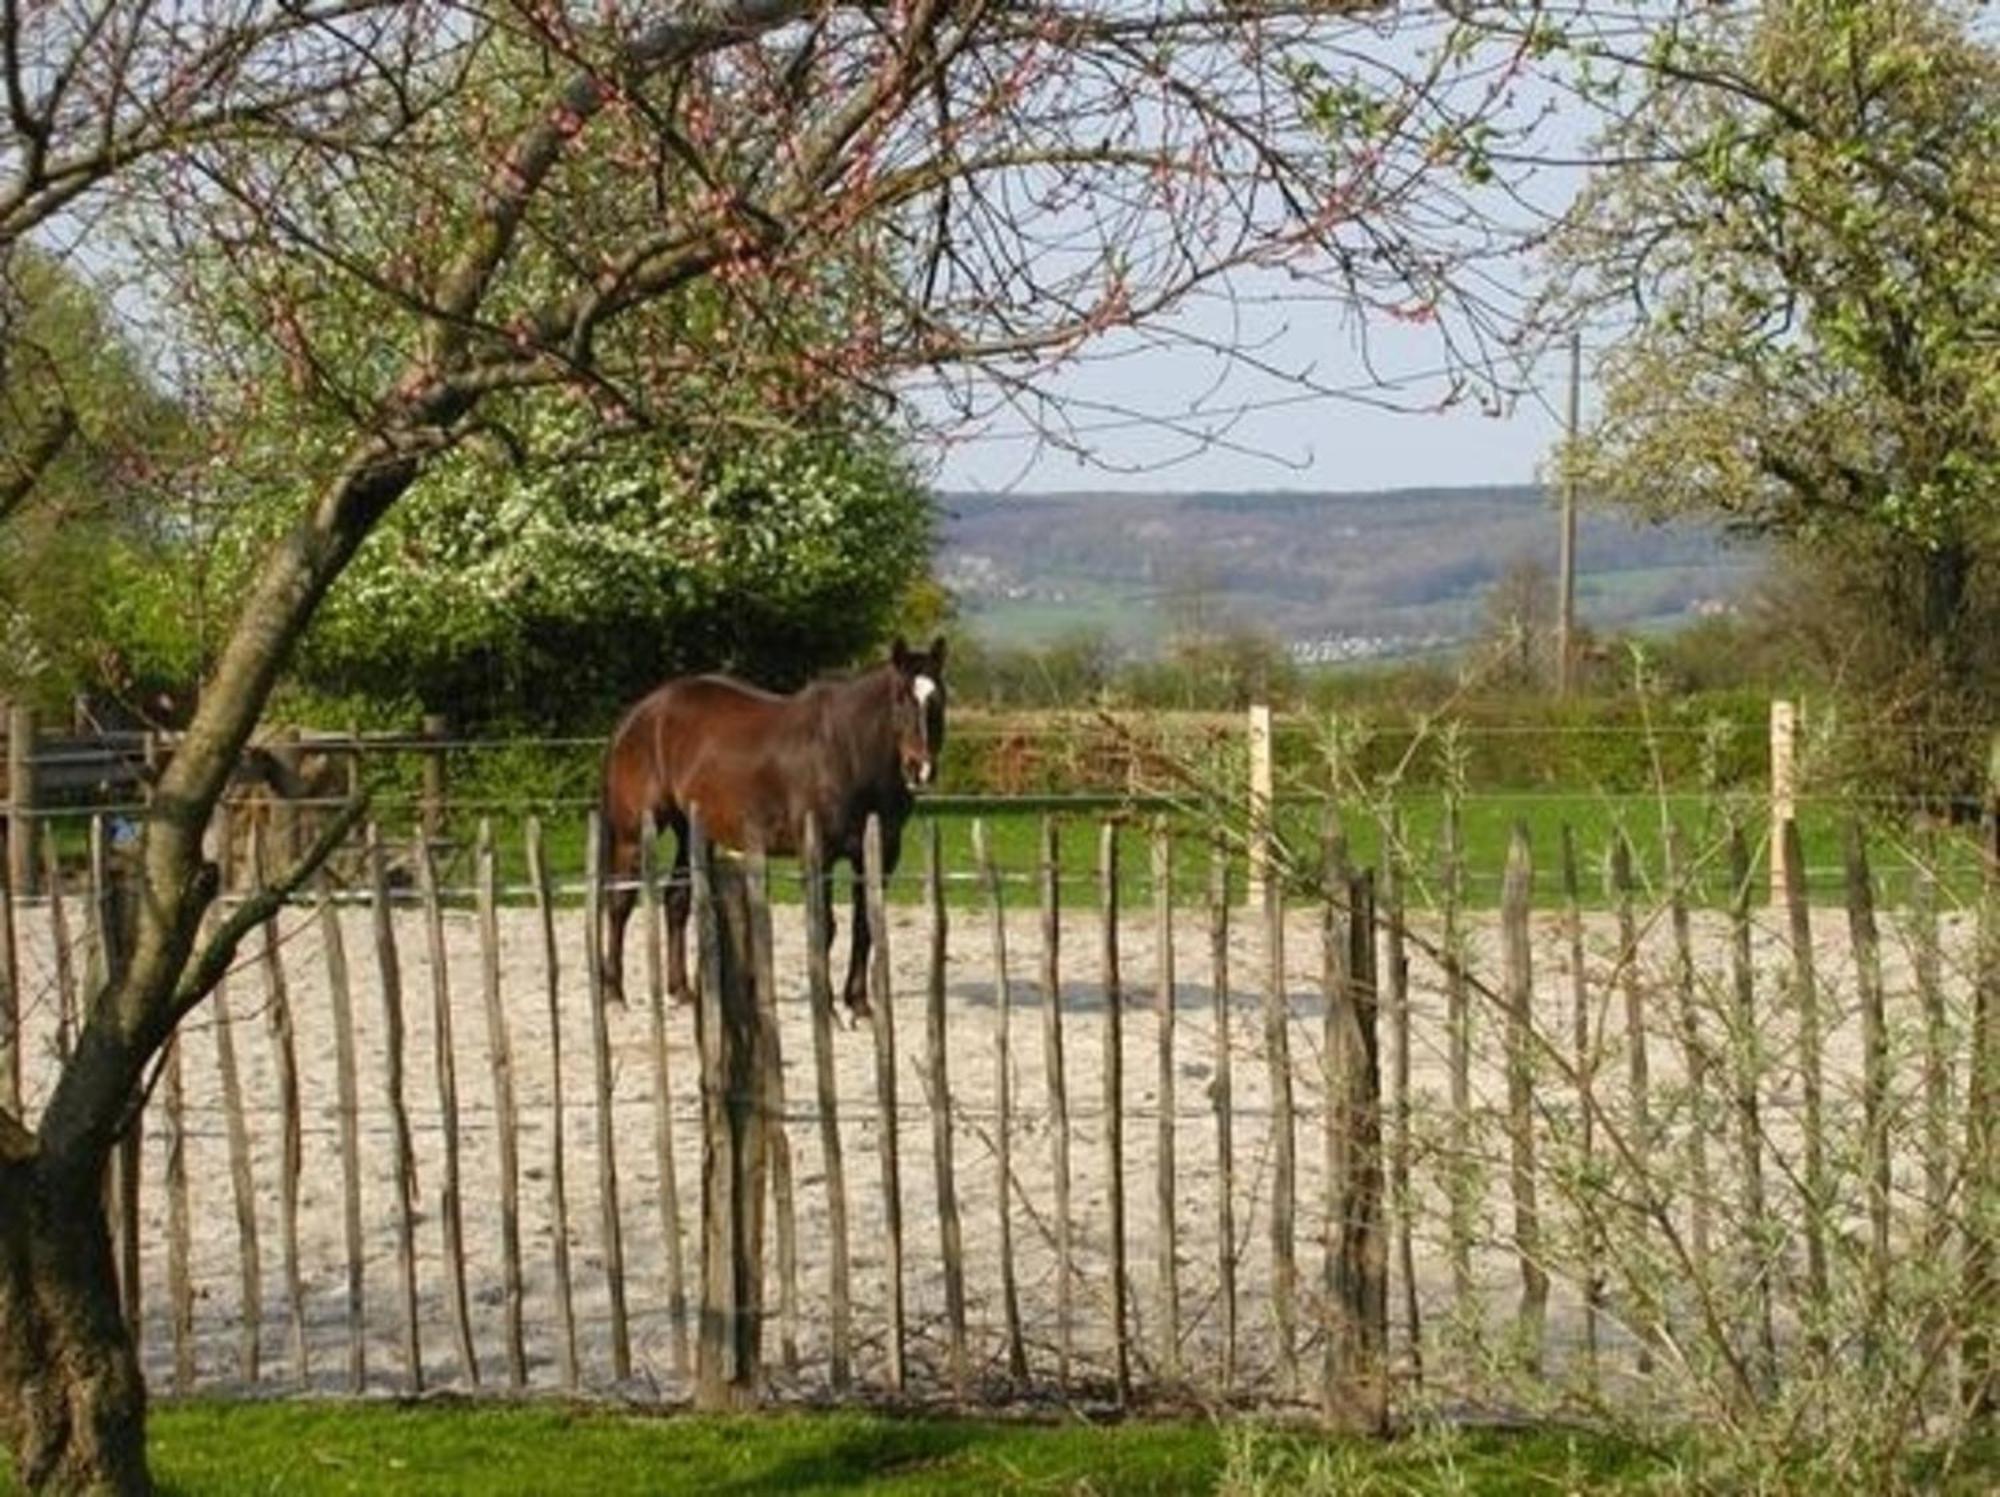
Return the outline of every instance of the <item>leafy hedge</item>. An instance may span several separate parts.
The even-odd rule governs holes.
[[[1505,790],[1554,788],[1615,793],[1643,792],[1661,785],[1677,789],[1727,788],[1761,783],[1767,773],[1767,696],[1734,691],[1644,702],[1628,697],[1559,703],[1515,697],[1459,704],[1435,717],[1384,706],[1279,716],[1274,726],[1273,759],[1279,788],[1326,786],[1338,758],[1341,777],[1434,788],[1453,780],[1470,789]],[[960,714],[948,744],[941,784],[949,794],[1046,794],[1164,788],[1179,780],[1231,774],[1247,753],[1245,719],[1237,714],[1142,713]]]

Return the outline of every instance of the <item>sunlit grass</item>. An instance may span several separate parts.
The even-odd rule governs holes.
[[[211,1494],[538,1494],[595,1493],[784,1494],[1192,1494],[1216,1492],[1228,1469],[1234,1490],[1285,1490],[1286,1474],[1317,1461],[1383,1492],[1641,1490],[1664,1470],[1659,1458],[1618,1443],[1563,1433],[1469,1433],[1446,1442],[1339,1442],[1296,1434],[1243,1441],[1246,1428],[1203,1421],[1088,1423],[909,1417],[855,1411],[734,1417],[654,1416],[546,1405],[196,1402],[161,1406],[151,1417],[150,1461],[163,1491],[201,1497]],[[17,1490],[0,1461],[0,1494]]]

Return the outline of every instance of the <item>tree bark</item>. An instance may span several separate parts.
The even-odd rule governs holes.
[[[144,1443],[145,1390],[132,1343],[120,1312],[108,1227],[102,1207],[103,1154],[92,1173],[50,1169],[18,1126],[0,1122],[0,1311],[0,1440],[11,1453],[18,1482],[28,1491],[150,1493]]]
[[[1934,655],[1945,683],[1955,695],[1974,687],[1970,665],[1971,643],[1962,627],[1971,585],[1973,562],[1972,548],[1964,540],[1951,539],[1928,549],[1921,558],[1921,621],[1923,642]]]

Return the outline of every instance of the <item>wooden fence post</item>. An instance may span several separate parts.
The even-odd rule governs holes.
[[[788,1374],[798,1372],[798,1334],[797,1238],[790,1141],[785,1118],[785,1100],[777,1009],[774,940],[769,897],[768,864],[764,850],[754,844],[745,852],[744,867],[751,909],[752,969],[760,1028],[759,1108],[765,1123],[776,1245],[781,1365]]]
[[[1608,888],[1616,907],[1617,945],[1612,976],[1623,998],[1629,1130],[1629,1155],[1635,1190],[1645,1199],[1653,1196],[1653,1129],[1646,985],[1640,973],[1631,841],[1623,825],[1612,831],[1605,866]],[[1642,1326],[1636,1361],[1642,1375],[1653,1368],[1654,1344],[1667,1329],[1664,1305],[1646,1289],[1637,1294],[1639,1313],[1653,1322]]]
[[[1597,1048],[1593,1042],[1576,839],[1571,824],[1562,822],[1560,848],[1565,942],[1570,969],[1571,1019],[1571,1058],[1578,1097],[1578,1146],[1586,1179],[1596,1179],[1596,1097]],[[1581,1208],[1583,1253],[1586,1264],[1583,1288],[1583,1331],[1586,1378],[1593,1389],[1599,1384],[1599,1319],[1604,1302],[1605,1278],[1602,1267],[1604,1235],[1596,1201],[1586,1194]]]
[[[302,1126],[298,1064],[277,913],[262,926],[261,964],[267,1025],[272,1044],[282,1133],[279,1152],[279,1211],[290,1327],[292,1376],[303,1385],[309,1377],[310,1362],[305,1313],[305,1294],[299,1235],[299,1203],[302,1157]],[[267,845],[264,825],[252,826],[250,846],[250,880],[252,889],[261,893],[266,885]]]
[[[869,972],[879,1121],[877,1129],[884,1205],[886,1290],[889,1316],[888,1339],[888,1370],[891,1389],[900,1393],[906,1385],[906,1316],[902,1203],[900,1189],[900,1121],[889,932],[884,880],[881,818],[870,815],[864,833],[865,897],[871,940]]]
[[[1011,984],[1008,971],[1004,898],[1000,875],[992,859],[983,821],[974,819],[971,833],[975,860],[991,912],[993,957],[997,983],[995,1042],[996,1070],[996,1150],[998,1229],[1003,1315],[1010,1378],[1019,1386],[1028,1375],[1012,1241],[1013,1194],[1012,1161]]]
[[[1517,820],[1511,837],[1503,881],[1501,927],[1504,958],[1507,1017],[1506,1045],[1510,1144],[1510,1188],[1513,1204],[1515,1244],[1523,1288],[1517,1318],[1523,1362],[1531,1372],[1539,1372],[1543,1350],[1549,1278],[1542,1261],[1535,1157],[1533,1079],[1534,1016],[1529,916],[1533,871],[1526,823]]]
[[[1686,1076],[1689,1124],[1685,1134],[1690,1178],[1691,1252],[1705,1272],[1711,1257],[1713,1200],[1707,1150],[1710,1122],[1708,1100],[1709,1051],[1703,1037],[1696,987],[1696,971],[1688,897],[1689,863],[1681,825],[1675,820],[1668,828],[1665,852],[1671,925],[1675,952],[1674,979]]]
[[[1797,822],[1788,820],[1780,830],[1778,863],[1791,943],[1792,1000],[1797,1012],[1801,1078],[1804,1217],[1807,1307],[1807,1346],[1823,1357],[1828,1347],[1831,1299],[1826,1237],[1829,1219],[1836,1207],[1827,1182],[1823,1100],[1824,1064],[1816,969],[1811,922]]]
[[[583,936],[587,1004],[590,1010],[594,1081],[600,1238],[609,1306],[613,1377],[621,1384],[631,1378],[631,1354],[626,1295],[622,1222],[617,1172],[613,1074],[606,997],[600,964],[593,959],[593,945],[599,930],[603,892],[602,820],[595,808],[588,813],[586,828],[586,889]]]
[[[1470,1071],[1473,1017],[1467,984],[1468,950],[1459,920],[1464,891],[1463,829],[1457,796],[1450,796],[1444,810],[1441,930],[1445,986],[1449,1068],[1448,1231],[1453,1289],[1453,1318],[1462,1333],[1483,1324],[1484,1314],[1476,1289],[1472,1268],[1472,1248],[1477,1210]]]
[[[1352,1118],[1346,1099],[1352,1081],[1350,1048],[1354,1042],[1349,895],[1352,875],[1345,832],[1337,806],[1328,802],[1321,831],[1322,1126],[1324,1216],[1322,1226],[1322,1293],[1323,1297],[1322,1414],[1331,1425],[1345,1416],[1339,1392],[1350,1349],[1342,1277],[1351,1193]]]
[[[1100,827],[1099,874],[1102,941],[1101,950],[1104,1014],[1102,1068],[1111,1280],[1111,1324],[1114,1396],[1120,1408],[1129,1403],[1131,1390],[1126,1297],[1128,1275],[1123,1130],[1123,1002],[1118,953],[1118,839],[1116,823],[1107,819]]]
[[[839,1117],[833,1031],[833,991],[828,963],[831,928],[829,876],[816,817],[806,817],[802,852],[807,962],[822,1159],[827,1192],[829,1237],[830,1381],[835,1394],[845,1393],[852,1384],[852,1324],[848,1205]]]
[[[34,709],[13,703],[8,710],[7,767],[8,780],[7,851],[9,882],[16,894],[31,898],[37,891],[34,851],[37,803],[35,749],[37,722]]]
[[[1273,1267],[1273,1308],[1278,1340],[1278,1367],[1284,1393],[1294,1396],[1298,1390],[1297,1285],[1295,1230],[1296,1196],[1296,1134],[1289,1040],[1289,1002],[1285,981],[1283,878],[1277,869],[1270,868],[1263,885],[1265,1051],[1272,1111],[1273,1185],[1270,1226]]]
[[[1872,1363],[1879,1355],[1888,1294],[1890,1241],[1891,1169],[1888,1105],[1889,1057],[1882,968],[1872,880],[1864,835],[1858,820],[1848,820],[1845,855],[1850,936],[1861,1013],[1863,1046],[1863,1139],[1862,1160],[1870,1228],[1867,1262],[1867,1307],[1863,1338],[1864,1359]]]
[[[1161,1369],[1169,1385],[1180,1382],[1180,1321],[1177,1254],[1176,1147],[1175,972],[1173,928],[1172,847],[1164,818],[1156,819],[1152,828],[1151,873],[1155,907],[1157,980],[1156,1161],[1157,1256],[1160,1305]]]
[[[1769,869],[1771,902],[1775,905],[1784,898],[1786,878],[1784,828],[1794,822],[1796,814],[1798,708],[1793,701],[1779,699],[1771,702],[1769,711],[1771,840]]]
[[[926,996],[927,1078],[932,1124],[934,1177],[938,1204],[941,1255],[944,1275],[950,1372],[954,1397],[962,1402],[967,1394],[968,1370],[964,1267],[961,1227],[955,1181],[947,1036],[946,973],[948,934],[939,825],[934,816],[926,819],[925,893],[929,919],[929,941]]]
[[[1912,901],[1912,966],[1923,1024],[1924,1160],[1926,1227],[1923,1239],[1927,1253],[1939,1251],[1948,1239],[1953,1166],[1950,1136],[1953,1042],[1944,999],[1939,911],[1938,840],[1933,832],[1920,839]]]
[[[424,748],[421,766],[420,827],[425,838],[434,841],[440,834],[447,795],[446,779],[447,763],[444,744],[449,732],[448,718],[442,713],[425,713],[421,721],[421,737],[431,745]]]
[[[1981,827],[1982,869],[1966,1131],[1966,1208],[1962,1257],[1966,1332],[1961,1341],[1960,1376],[1962,1402],[1977,1425],[1991,1425],[2000,1409],[2000,1341],[1993,1330],[2000,1317],[2000,1121],[1995,1115],[2000,1109],[2000,735],[1996,735],[1991,748],[1985,809]]]
[[[371,894],[371,912],[382,1008],[385,1065],[384,1085],[393,1149],[398,1264],[406,1392],[421,1395],[424,1385],[418,1305],[415,1228],[416,1181],[414,1147],[406,1100],[405,1065],[406,1020],[385,850],[378,823],[369,822],[365,835]]]
[[[1390,1095],[1391,1142],[1390,1177],[1397,1269],[1402,1291],[1404,1325],[1412,1379],[1420,1390],[1423,1370],[1421,1325],[1413,1239],[1411,1053],[1412,1039],[1406,934],[1405,891],[1406,877],[1399,816],[1392,810],[1384,820],[1382,857],[1385,970],[1380,975],[1378,1003],[1387,1006],[1393,1043]]]
[[[185,1144],[187,1139],[184,1077],[179,1035],[168,1040],[164,1058],[165,1074],[166,1147],[164,1181],[168,1199],[167,1218],[168,1293],[174,1368],[171,1387],[178,1397],[192,1391],[196,1370],[193,1336],[193,1288],[190,1270],[191,1246],[191,1217]]]
[[[518,1131],[511,1038],[501,991],[501,955],[497,905],[497,856],[490,819],[480,819],[476,847],[477,902],[482,962],[482,990],[489,1069],[492,1090],[501,1211],[501,1240],[503,1263],[504,1334],[510,1387],[517,1390],[526,1386],[526,1361],[523,1316],[524,1292],[520,1234]]]
[[[446,1296],[459,1354],[469,1385],[477,1389],[481,1379],[471,1324],[466,1275],[460,1158],[459,1114],[451,998],[444,925],[433,838],[426,831],[417,839],[416,866],[424,915],[431,981],[434,1066],[443,1155],[438,1207],[441,1226],[443,1265],[448,1285]]]
[[[1615,972],[1623,999],[1633,1160],[1641,1179],[1651,1175],[1654,1138],[1651,1103],[1647,986],[1640,965],[1639,940],[1635,906],[1636,883],[1632,861],[1632,842],[1622,826],[1613,832],[1609,853],[1609,881],[1615,902],[1618,939]]]
[[[239,1368],[244,1381],[255,1384],[260,1371],[261,1261],[256,1212],[256,1187],[253,1174],[252,1148],[236,1050],[230,986],[226,977],[218,981],[210,1000],[219,1080],[224,1110],[232,1193],[238,1233],[240,1281]]]
[[[760,1065],[760,1033],[753,977],[751,915],[743,870],[714,859],[697,813],[689,814],[693,913],[701,951],[698,991],[704,1133],[702,1191],[702,1299],[696,1355],[695,1406],[707,1412],[749,1407],[757,1400],[761,1373],[763,1229],[766,1155],[764,1121],[756,1104]]]
[[[655,1156],[670,1330],[669,1365],[675,1376],[685,1380],[691,1371],[680,1194],[674,1137],[669,1032],[664,985],[661,920],[658,892],[658,826],[649,814],[641,833],[639,902],[644,931],[653,1082]],[[671,877],[686,877],[677,869]]]
[[[354,1023],[348,965],[331,881],[323,870],[319,876],[318,908],[334,1032],[338,1121],[343,1197],[349,1392],[363,1392],[366,1376],[365,1274],[359,1153],[359,1112]]]
[[[1060,902],[1058,833],[1053,819],[1043,817],[1040,864],[1042,961],[1041,977],[1044,1053],[1053,1170],[1055,1243],[1057,1258],[1057,1306],[1058,1388],[1068,1391],[1073,1329],[1073,1291],[1070,1192],[1069,1124],[1065,1072],[1060,966]]]
[[[77,981],[74,967],[67,904],[60,863],[60,854],[54,827],[43,825],[40,820],[23,818],[23,833],[40,844],[52,947],[57,1015],[57,1054],[66,1063],[72,1050],[77,1027]]]
[[[554,922],[553,899],[539,819],[530,816],[525,825],[526,856],[542,938],[544,986],[550,1072],[548,1173],[552,1230],[554,1288],[560,1336],[560,1366],[564,1388],[575,1391],[580,1381],[580,1357],[574,1308],[566,1181],[566,1118],[558,950]]]
[[[1335,1028],[1334,1072],[1339,1079],[1336,1100],[1345,1139],[1335,1193],[1342,1236],[1334,1290],[1339,1309],[1333,1384],[1323,1397],[1333,1424],[1365,1433],[1386,1433],[1388,1417],[1387,1336],[1388,1308],[1388,1243],[1384,1213],[1385,1165],[1383,1154],[1374,880],[1371,870],[1352,875],[1347,882],[1348,932],[1347,981]]]
[[[13,858],[0,856],[0,1109],[20,1117],[22,1105],[21,994],[19,955],[17,944]]]
[[[1743,1175],[1740,1238],[1744,1243],[1742,1273],[1746,1295],[1754,1297],[1756,1350],[1753,1379],[1760,1391],[1771,1388],[1776,1362],[1771,1276],[1760,1245],[1766,1238],[1766,1210],[1758,1084],[1762,1070],[1762,1041],[1755,1010],[1750,911],[1752,872],[1747,840],[1740,822],[1733,822],[1730,829],[1731,923],[1731,975],[1734,994],[1733,1035],[1735,1101]]]
[[[1234,1390],[1237,1324],[1236,1251],[1235,1247],[1232,1058],[1228,964],[1229,876],[1230,851],[1218,838],[1212,849],[1208,895],[1211,993],[1214,1022],[1214,1074],[1209,1090],[1216,1121],[1217,1165],[1217,1227],[1219,1319],[1221,1328],[1220,1389],[1225,1400]]]

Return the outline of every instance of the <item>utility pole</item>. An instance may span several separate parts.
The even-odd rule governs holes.
[[[1580,332],[1573,330],[1570,339],[1566,438],[1562,473],[1559,605],[1557,637],[1557,694],[1564,699],[1570,695],[1573,683],[1574,661],[1576,538],[1576,504],[1575,451],[1579,426],[1580,382]]]

